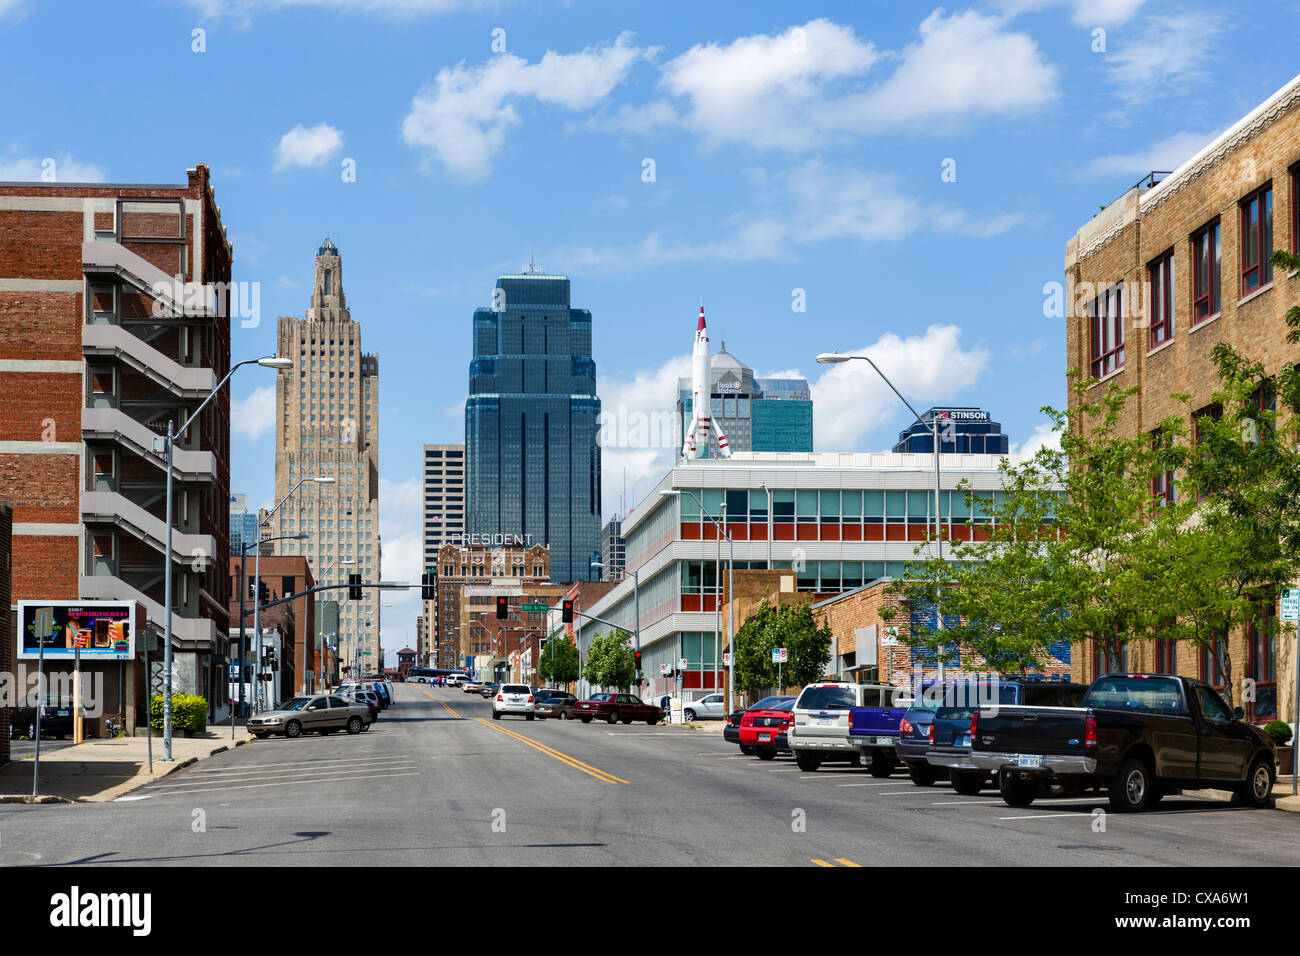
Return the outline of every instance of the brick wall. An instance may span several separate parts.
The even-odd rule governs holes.
[[[11,551],[11,536],[13,512],[12,505],[6,502],[0,502],[0,674],[15,675],[14,614],[10,609],[12,602],[12,588],[11,573],[13,565],[13,557]],[[9,733],[11,714],[10,701],[0,698],[0,766],[10,760],[10,737]]]

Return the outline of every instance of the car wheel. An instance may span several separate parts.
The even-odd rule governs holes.
[[[869,771],[872,776],[880,778],[886,778],[890,776],[894,770],[895,764],[894,758],[884,751],[880,750],[875,750],[872,755]]]
[[[501,720],[501,714],[494,708],[492,712],[492,718],[495,720]]]
[[[658,717],[647,718],[647,724],[651,726],[655,726],[659,721]]]
[[[1150,805],[1153,788],[1150,768],[1143,761],[1136,759],[1128,759],[1122,764],[1119,771],[1108,784],[1108,795],[1112,808],[1121,812],[1138,812],[1145,809]]]
[[[751,745],[740,744],[739,746],[742,753],[746,755],[755,755],[757,752],[757,748]]]
[[[526,713],[526,720],[531,721],[535,719],[535,713]]]
[[[691,709],[686,709],[683,714],[685,721],[690,722],[694,722],[696,719],[696,715],[695,711]]]
[[[1022,781],[1014,779],[1011,774],[1002,773],[999,780],[999,789],[1001,797],[1008,806],[1015,807],[1027,807],[1032,803],[1037,794],[1037,785],[1032,781]],[[957,778],[961,775],[953,774],[955,788]]]
[[[630,725],[633,721],[633,718],[629,717],[620,718],[621,722],[626,725]]]
[[[1253,808],[1264,808],[1270,804],[1274,782],[1274,778],[1268,761],[1260,756],[1252,765],[1246,780],[1235,791],[1237,801],[1240,805]]]
[[[590,723],[592,718],[588,716],[584,716],[579,719],[585,724]]]
[[[346,727],[347,732],[352,735],[362,732],[363,726],[361,719],[357,716],[353,716],[348,719]]]
[[[611,712],[606,715],[606,722],[611,725],[615,723],[618,718],[616,712]]]
[[[937,779],[938,775],[934,769],[928,766],[923,766],[915,764],[908,764],[908,770],[909,776],[914,785],[927,787],[933,785]]]
[[[771,760],[776,758],[776,752],[774,748],[762,748],[757,750],[757,755],[760,760]]]
[[[801,771],[810,772],[816,771],[820,766],[822,762],[822,756],[819,754],[799,751],[795,751],[795,758],[797,766]]]
[[[984,774],[977,772],[958,772],[954,771],[951,776],[952,787],[955,792],[962,795],[978,795],[984,787]]]
[[[291,738],[297,738],[301,736],[302,732],[302,727],[300,722],[296,720],[291,720],[285,727],[284,732],[286,737]]]

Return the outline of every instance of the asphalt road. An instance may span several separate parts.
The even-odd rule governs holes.
[[[1184,865],[1231,866],[1294,865],[1300,816],[1272,810],[1251,811],[1184,797],[1167,798],[1158,811],[1137,815],[1104,814],[1105,832],[1095,831],[1094,807],[1108,808],[1104,796],[1037,801],[1031,808],[1010,809],[992,792],[966,798],[946,787],[916,788],[901,771],[883,781],[845,765],[825,765],[815,773],[800,773],[787,757],[769,762],[743,756],[717,734],[672,727],[511,719],[492,721],[488,702],[455,689],[397,685],[397,702],[367,734],[257,741],[200,762],[111,804],[0,806],[0,864],[9,865],[387,865],[781,865],[804,866],[1013,865]]]

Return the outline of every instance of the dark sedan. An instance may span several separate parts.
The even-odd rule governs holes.
[[[42,701],[40,717],[40,734],[43,739],[60,738],[72,735],[74,731],[73,720],[72,701],[64,698],[47,697]],[[20,734],[34,740],[36,736],[36,722],[37,710],[35,706],[22,706],[14,709],[11,716],[11,737]],[[84,705],[82,711],[84,717]]]
[[[578,699],[572,694],[562,691],[540,689],[535,692],[537,699],[535,705],[535,714],[537,718],[542,719],[546,718],[573,719],[573,708]]]

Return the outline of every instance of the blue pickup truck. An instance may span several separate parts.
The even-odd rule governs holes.
[[[863,689],[863,706],[851,708],[849,715],[849,732],[850,742],[857,745],[862,760],[867,763],[869,771],[875,777],[888,777],[899,764],[896,748],[898,743],[900,722],[912,702],[910,693],[904,688],[875,685]]]
[[[977,794],[994,779],[995,774],[977,765],[972,759],[971,740],[972,719],[978,710],[1001,705],[1039,707],[1079,707],[1087,690],[1087,685],[1063,682],[995,679],[980,681],[957,681],[943,684],[939,706],[930,725],[927,761],[932,767],[946,769],[953,789],[963,795]]]

